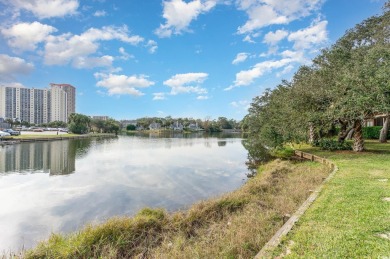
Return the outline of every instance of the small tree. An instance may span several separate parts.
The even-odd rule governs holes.
[[[81,114],[74,113],[69,116],[69,131],[70,131],[76,134],[85,134],[89,132],[89,127],[91,120],[88,116]]]
[[[104,126],[105,132],[118,134],[120,127],[119,128],[119,123],[113,119],[107,119],[109,120],[105,121]]]
[[[127,125],[126,130],[131,131],[132,131],[136,130],[136,126],[132,124],[128,124],[130,125]]]

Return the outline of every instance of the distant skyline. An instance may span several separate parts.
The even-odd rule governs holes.
[[[106,115],[119,120],[146,117],[190,117],[202,119],[209,117],[216,119],[220,116],[241,120],[245,115],[252,98],[261,94],[267,88],[273,88],[284,79],[290,80],[300,65],[309,64],[312,58],[318,54],[320,49],[331,45],[349,29],[368,17],[381,13],[385,0],[189,0],[135,0],[127,1],[111,0],[0,0],[0,85],[11,86],[24,86],[30,88],[48,88],[51,83],[66,83],[77,87],[76,112],[88,115]]]

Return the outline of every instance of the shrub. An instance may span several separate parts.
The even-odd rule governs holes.
[[[363,130],[363,137],[366,139],[379,139],[381,128],[382,130],[382,126],[371,126],[369,127],[365,127],[361,130]],[[390,130],[387,135],[387,138],[390,139]]]
[[[286,159],[292,158],[291,157],[295,154],[293,149],[289,147],[285,147],[281,148],[278,148],[274,149],[271,153],[271,155],[277,158]]]
[[[341,143],[335,140],[331,139],[321,139],[317,141],[312,145],[315,146],[320,147],[320,149],[325,150],[333,151],[338,150],[352,150],[352,147],[350,143],[346,142],[341,142]]]
[[[131,124],[129,126],[128,124],[126,128],[128,131],[132,131],[136,130],[136,126]]]

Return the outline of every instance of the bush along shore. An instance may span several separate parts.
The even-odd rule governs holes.
[[[309,161],[305,162],[275,160],[259,168],[259,173],[247,181],[240,189],[222,196],[198,203],[186,210],[170,214],[161,209],[143,209],[135,217],[118,217],[112,218],[100,224],[88,225],[78,232],[66,235],[60,234],[54,234],[47,240],[42,242],[32,249],[22,253],[19,257],[28,258],[177,258],[253,258],[261,248],[284,223],[288,218],[323,180],[329,173],[329,168],[321,164]]]

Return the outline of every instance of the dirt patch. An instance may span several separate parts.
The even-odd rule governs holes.
[[[369,170],[369,174],[374,177],[377,178],[384,177],[386,175],[386,171],[381,169],[372,169],[374,170]]]

